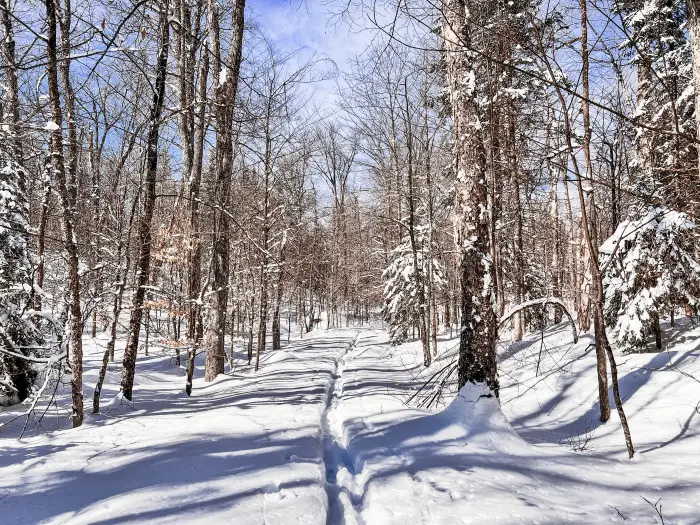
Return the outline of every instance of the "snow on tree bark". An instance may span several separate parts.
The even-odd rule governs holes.
[[[700,139],[700,0],[686,0],[687,16],[687,26],[690,37],[690,42],[692,54],[692,72],[695,101],[695,112],[696,132],[699,141]],[[700,168],[695,174],[696,178],[700,176]],[[698,155],[699,168],[700,166],[700,155]]]
[[[20,186],[24,170],[14,158],[15,149],[11,146],[12,138],[3,133],[0,137],[0,346],[21,355],[28,355],[28,347],[40,346],[43,342],[43,337],[23,318],[23,312],[30,306],[32,295],[32,268],[30,258],[28,240],[28,205],[26,197]],[[8,406],[21,402],[29,396],[36,373],[28,361],[18,357],[0,353],[0,406]]]
[[[444,52],[452,115],[452,122],[455,145],[456,200],[455,205],[455,228],[457,246],[460,252],[459,272],[461,280],[461,326],[458,371],[458,381],[460,388],[468,382],[486,384],[494,395],[498,396],[498,384],[496,362],[496,321],[492,303],[491,264],[489,254],[489,219],[487,210],[486,155],[482,137],[482,131],[476,100],[476,78],[467,19],[469,12],[464,0],[443,0],[442,5]]]
[[[51,148],[52,166],[56,176],[57,186],[63,210],[62,217],[67,276],[69,320],[68,329],[68,339],[70,347],[72,406],[72,422],[74,427],[80,426],[83,421],[82,360],[82,321],[80,297],[80,280],[78,270],[78,249],[74,219],[75,202],[73,188],[73,181],[69,180],[69,175],[64,160],[64,149],[62,127],[63,120],[58,79],[57,38],[56,32],[57,26],[56,7],[53,0],[46,0],[47,40],[47,79],[53,126],[51,126]],[[64,75],[63,82],[70,84],[69,80]],[[74,150],[69,147],[69,153]]]

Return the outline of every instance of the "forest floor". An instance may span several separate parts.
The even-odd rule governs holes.
[[[561,325],[500,349],[501,410],[493,399],[473,402],[482,392],[468,387],[448,406],[455,385],[448,384],[446,397],[429,410],[405,403],[428,376],[451,363],[457,340],[441,337],[437,361],[425,371],[417,341],[391,348],[386,332],[369,328],[320,330],[264,355],[257,373],[240,356],[235,371],[207,384],[196,378],[192,398],[185,395],[182,369],[174,366],[171,355],[152,349],[151,356],[139,356],[133,405],[117,397],[120,355],[107,376],[103,414],[87,417],[84,427],[69,430],[66,389],[61,386],[56,406],[49,406],[40,426],[32,416],[22,441],[16,440],[26,420],[20,417],[0,432],[0,525],[67,524],[319,524],[463,524],[660,523],[675,524],[700,524],[700,329],[691,326],[670,331],[667,352],[618,356],[621,388],[637,454],[628,461],[616,411],[607,424],[598,423],[595,357],[587,335],[574,345],[568,327]],[[90,400],[105,339],[85,339],[86,402]],[[22,413],[26,405],[1,411],[0,423]]]

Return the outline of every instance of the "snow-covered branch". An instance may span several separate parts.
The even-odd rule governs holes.
[[[504,314],[499,321],[499,326],[503,325],[509,319],[514,315],[526,309],[538,306],[546,307],[548,304],[560,308],[569,320],[571,325],[574,342],[575,344],[578,340],[578,334],[573,317],[562,300],[554,297],[548,297],[527,301],[513,307]]]

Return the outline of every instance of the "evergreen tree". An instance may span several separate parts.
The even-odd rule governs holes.
[[[659,318],[671,309],[680,306],[696,315],[700,312],[700,265],[693,256],[693,239],[696,226],[686,214],[661,207],[645,206],[634,213],[631,219],[621,223],[615,232],[603,245],[600,250],[601,265],[605,270],[604,282],[606,324],[615,328],[619,345],[628,352],[641,350],[645,345],[647,337],[652,334],[656,335],[657,349],[661,346]]]
[[[29,253],[27,228],[28,205],[21,182],[23,178],[23,168],[13,157],[10,137],[3,132],[0,136],[0,350],[5,351],[0,353],[0,406],[8,406],[23,401],[30,393],[36,373],[27,360],[15,355],[26,355],[43,344],[43,339],[37,328],[26,318],[32,297],[32,266]]]
[[[695,137],[694,97],[691,48],[686,29],[687,20],[685,2],[681,0],[623,0],[617,4],[626,26],[627,38],[620,46],[624,49],[628,49],[637,68],[636,148],[637,156],[635,160],[636,174],[633,191],[648,199],[660,200],[677,210],[688,211],[688,194],[697,195],[697,185],[688,183],[687,172],[696,170],[697,152],[691,137]],[[669,131],[661,134],[660,129]]]
[[[409,340],[409,333],[414,327],[419,325],[419,310],[427,306],[420,303],[415,274],[416,269],[410,240],[404,240],[392,253],[392,261],[382,274],[385,281],[384,292],[384,306],[382,312],[384,320],[388,323],[391,343],[397,345]],[[423,227],[416,227],[416,240],[420,248],[416,258],[420,267],[421,274],[426,275],[428,270],[427,228]],[[432,259],[433,285],[435,293],[440,293],[444,284],[443,274],[438,260]],[[420,281],[420,286],[425,286],[426,282]]]

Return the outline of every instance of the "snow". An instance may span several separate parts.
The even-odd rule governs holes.
[[[44,129],[48,131],[55,131],[60,129],[60,127],[57,123],[52,121],[48,121],[45,125]]]
[[[392,347],[384,330],[363,328],[318,330],[262,357],[257,374],[237,353],[235,372],[204,384],[199,360],[192,398],[183,393],[185,378],[168,355],[151,346],[151,356],[139,356],[133,404],[118,396],[119,364],[110,365],[103,393],[103,415],[87,416],[84,427],[69,430],[65,396],[49,410],[43,424],[17,441],[22,418],[0,432],[0,497],[1,523],[22,524],[234,523],[239,524],[391,524],[542,523],[659,523],[653,508],[641,498],[661,502],[666,523],[696,524],[700,493],[699,420],[696,406],[700,399],[700,378],[699,328],[685,325],[670,332],[668,353],[627,355],[619,360],[620,384],[637,452],[633,461],[625,459],[624,442],[615,410],[609,423],[598,424],[594,351],[587,333],[574,345],[569,325],[562,324],[500,349],[501,404],[472,384],[431,411],[405,403],[425,378],[454,358],[457,340],[440,335],[438,356],[430,370],[424,370],[419,340]],[[106,340],[101,336],[95,340],[85,337],[85,381],[92,387]],[[578,436],[592,434],[582,452],[571,450]],[[0,413],[2,422],[27,409],[14,406]],[[86,389],[86,402],[92,398],[91,388]],[[121,340],[116,361],[120,364]]]
[[[620,224],[613,235],[600,248],[601,263],[604,270],[605,306],[607,322],[615,327],[618,343],[623,349],[630,351],[644,347],[646,336],[654,330],[651,321],[657,314],[661,316],[672,307],[686,307],[696,312],[700,307],[700,300],[695,293],[700,277],[700,265],[693,257],[693,242],[686,233],[696,227],[686,214],[660,207],[641,208],[631,219]]]

